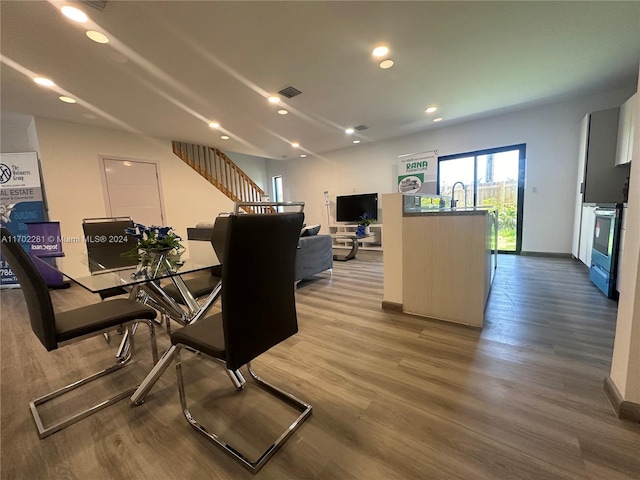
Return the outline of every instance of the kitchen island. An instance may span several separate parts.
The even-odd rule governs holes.
[[[481,328],[484,321],[484,311],[496,265],[496,218],[492,208],[445,208],[431,209],[407,208],[408,204],[413,205],[414,196],[399,194],[387,194],[382,196],[382,208],[386,229],[384,255],[384,291],[383,308],[389,308],[420,316],[463,324]]]

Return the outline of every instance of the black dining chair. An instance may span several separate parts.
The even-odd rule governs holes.
[[[149,328],[153,363],[158,361],[157,347],[153,320],[157,315],[155,310],[134,300],[126,299],[113,299],[59,313],[55,313],[47,285],[30,257],[19,244],[14,236],[5,227],[0,227],[0,241],[1,253],[17,278],[24,295],[32,330],[45,348],[50,351],[67,344],[85,339],[122,326],[126,329],[130,339],[130,347],[127,354],[114,365],[32,401],[30,407],[41,439],[46,437],[132,394],[136,387],[130,388],[92,407],[71,415],[63,420],[48,427],[44,426],[37,407],[72,390],[123,367],[129,362],[134,351],[134,337],[131,333],[132,325],[145,321]]]
[[[176,331],[171,336],[172,344],[177,347],[176,362],[180,399],[183,412],[191,426],[243,464],[247,468],[255,473],[262,467],[275,452],[312,412],[311,406],[259,377],[252,368],[250,361],[298,332],[295,298],[295,262],[298,239],[303,220],[303,213],[291,213],[248,215],[231,215],[228,219],[222,269],[222,312],[209,316]],[[204,355],[223,362],[227,371],[236,371],[246,364],[249,373],[259,386],[297,409],[301,414],[269,448],[255,459],[251,459],[200,424],[193,417],[187,405],[180,353],[182,347],[189,347]],[[244,384],[235,385],[241,396]]]
[[[137,265],[138,259],[131,255],[126,255],[137,246],[137,240],[134,236],[127,234],[125,230],[134,226],[133,220],[129,217],[105,217],[101,218],[86,218],[81,221],[86,244],[90,270],[92,274],[98,274],[114,270],[133,267]],[[102,299],[129,293],[123,287],[113,287],[113,288],[99,292]]]

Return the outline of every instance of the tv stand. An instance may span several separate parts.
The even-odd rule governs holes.
[[[374,223],[370,225],[370,235],[364,237],[360,237],[356,240],[350,240],[351,236],[355,237],[355,233],[358,227],[356,223],[343,223],[339,224],[333,224],[329,225],[329,233],[331,234],[333,242],[333,248],[353,249],[353,242],[358,243],[358,248],[365,250],[369,250],[382,251],[382,239],[383,225],[380,223]]]

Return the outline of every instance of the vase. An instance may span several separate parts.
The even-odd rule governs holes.
[[[136,275],[148,278],[152,278],[170,271],[175,271],[180,260],[180,256],[185,249],[173,247],[164,247],[160,248],[152,248],[138,249],[139,259],[138,271]]]
[[[365,235],[369,235],[371,233],[370,226],[371,225],[366,225],[364,228],[364,233]]]

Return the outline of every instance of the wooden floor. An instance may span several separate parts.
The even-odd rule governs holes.
[[[112,360],[113,349],[100,338],[47,353],[31,332],[20,290],[1,292],[1,479],[369,479],[507,479],[578,479],[611,480],[640,478],[640,424],[617,420],[603,393],[603,379],[609,372],[617,307],[589,282],[586,267],[574,260],[501,256],[482,331],[381,310],[382,292],[382,253],[361,251],[355,261],[335,263],[333,275],[323,274],[298,286],[297,299],[300,332],[253,363],[258,373],[314,405],[313,415],[257,475],[253,475],[191,429],[181,414],[174,368],[167,371],[141,407],[130,407],[126,400],[43,440],[39,441],[27,402]],[[264,447],[296,414],[273,403],[264,392],[250,383],[245,391],[236,393],[221,368],[189,353],[183,358],[194,415],[212,428],[252,452]],[[139,361],[127,368],[118,382],[135,382],[149,370],[148,335],[140,331],[137,338]],[[52,293],[57,310],[63,310],[98,300],[78,287]],[[74,401],[52,406],[47,419],[71,407]],[[117,381],[106,380],[96,392],[102,394]],[[166,332],[158,328],[159,345],[168,345]]]

